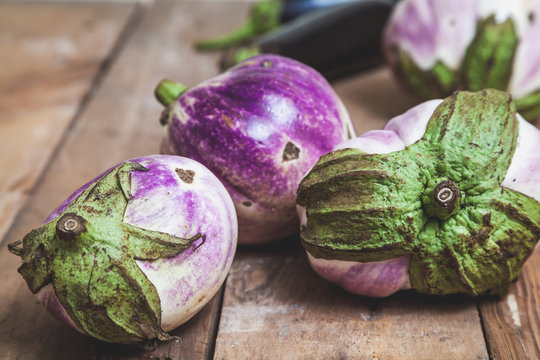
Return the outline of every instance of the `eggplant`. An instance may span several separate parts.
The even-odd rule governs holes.
[[[29,232],[23,239],[8,245],[9,251],[21,258],[22,262],[18,270],[31,291],[50,313],[63,323],[82,333],[106,342],[137,345],[147,343],[152,337],[164,341],[179,339],[167,333],[190,319],[215,295],[225,280],[233,260],[237,244],[238,227],[235,209],[229,193],[212,172],[201,164],[191,159],[168,155],[153,155],[128,160],[111,168],[78,189],[54,210],[42,225]]]
[[[355,136],[349,115],[338,96],[328,82],[312,68],[291,59],[271,54],[265,54],[250,58],[218,76],[207,80],[189,89],[170,80],[164,80],[156,87],[156,97],[166,107],[160,120],[164,128],[161,150],[162,154],[181,155],[199,161],[220,179],[233,199],[239,220],[239,244],[261,244],[285,238],[298,232],[298,220],[295,206],[296,192],[299,182],[320,157],[342,141]]]
[[[299,184],[297,195],[301,240],[313,269],[323,277],[358,295],[378,297],[388,296],[402,289],[414,289],[420,293],[438,295],[464,293],[472,296],[505,294],[540,239],[540,131],[520,116],[509,93],[492,89],[477,92],[457,91],[450,97],[425,102],[390,120],[382,130],[374,130],[340,144],[321,158]]]
[[[540,34],[540,1],[515,1],[463,0],[448,1],[442,0],[403,0],[396,6],[387,23],[383,38],[383,47],[388,65],[404,88],[421,100],[448,96],[457,90],[478,91],[482,89],[495,88],[511,93],[520,114],[530,121],[540,117],[540,48],[538,41]]]
[[[310,12],[314,10],[318,10],[338,5],[356,2],[362,2],[362,0],[284,0],[281,7],[280,16],[281,23],[284,24],[298,17]]]
[[[362,2],[362,0],[262,0],[251,7],[247,20],[241,25],[230,33],[218,37],[197,42],[194,46],[199,50],[213,50],[224,49],[233,46],[244,44],[260,35],[267,33],[296,18],[312,11],[335,6],[340,4],[356,2]]]
[[[362,0],[330,7],[303,15],[274,31],[268,33],[256,39],[252,45],[228,50],[224,53],[219,62],[220,70],[224,70],[237,63],[253,55],[260,53],[272,53],[292,58],[314,68],[331,81],[362,71],[376,67],[384,63],[384,59],[381,47],[383,30],[396,0]]]

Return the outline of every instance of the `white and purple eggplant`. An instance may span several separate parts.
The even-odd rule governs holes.
[[[324,155],[300,184],[298,192],[298,207],[301,220],[301,239],[314,270],[325,278],[356,294],[381,297],[409,288],[428,294],[466,293],[475,296],[483,294],[501,294],[507,291],[509,284],[518,277],[521,267],[532,252],[540,236],[540,131],[517,114],[510,94],[496,90],[487,90],[480,92],[456,92],[449,98],[425,102],[390,120],[383,130],[375,130],[341,144],[328,154]]]
[[[298,220],[295,208],[296,189],[301,179],[322,155],[344,140],[353,136],[354,132],[349,116],[341,101],[330,85],[317,71],[297,61],[276,55],[259,55],[245,61],[227,71],[188,90],[183,86],[167,80],[161,82],[156,89],[156,97],[167,107],[162,115],[161,121],[166,129],[161,148],[162,153],[180,155],[195,159],[210,169],[223,183],[228,190],[235,204],[239,222],[239,244],[252,244],[270,242],[298,232]]]
[[[420,98],[429,99],[448,96],[455,90],[459,89],[476,91],[486,88],[494,88],[510,92],[515,99],[518,112],[530,121],[540,115],[540,48],[537,43],[540,36],[540,0],[451,0],[403,0],[397,4],[387,24],[384,35],[384,46],[388,63],[400,80]]]
[[[18,270],[30,289],[50,312],[62,322],[85,334],[104,341],[128,344],[143,343],[149,339],[172,340],[172,336],[166,333],[190,319],[214,296],[227,276],[235,253],[237,241],[237,221],[233,203],[226,189],[208,169],[193,160],[177,156],[155,155],[129,160],[114,167],[80,188],[51,213],[43,225],[33,230],[20,241],[9,245],[10,252],[22,257],[22,264]]]

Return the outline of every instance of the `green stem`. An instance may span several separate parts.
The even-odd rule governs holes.
[[[172,81],[173,80],[163,79],[157,86],[155,90],[155,96],[160,103],[164,106],[167,107],[186,91],[188,88],[180,83]]]
[[[257,55],[261,53],[257,46],[251,46],[249,47],[243,47],[237,50],[234,55],[234,59],[236,64],[237,64],[253,56]]]
[[[200,41],[194,45],[199,50],[214,50],[226,48],[247,41],[276,28],[280,26],[280,17],[282,5],[282,0],[262,0],[251,7],[248,18],[245,23],[231,33],[218,37],[212,39]]]
[[[224,71],[236,65],[245,60],[261,53],[257,46],[243,46],[245,47],[234,48],[230,50],[225,51],[223,55],[220,60],[219,65],[221,70]]]
[[[205,51],[222,49],[248,40],[258,35],[257,27],[253,23],[250,19],[248,21],[238,28],[232,32],[228,34],[218,37],[212,39],[204,40],[197,42],[194,46],[199,50],[203,50]]]
[[[422,201],[425,213],[429,216],[443,220],[447,219],[453,215],[460,209],[461,199],[461,193],[457,185],[451,180],[443,178],[435,178],[430,180],[422,197]]]

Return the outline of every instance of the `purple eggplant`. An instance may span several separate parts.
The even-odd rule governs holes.
[[[491,89],[478,92],[455,92],[450,98],[427,101],[390,120],[382,130],[373,130],[339,145],[331,152],[323,156],[298,186],[298,209],[301,222],[301,239],[313,269],[323,277],[356,294],[384,298],[402,289],[414,289],[420,293],[442,295],[456,293],[466,293],[472,296],[487,294],[502,295],[519,275],[522,266],[532,252],[540,237],[540,131],[517,114],[511,97],[508,93]]]
[[[540,47],[537,42],[540,35],[540,0],[520,0],[516,1],[500,0],[403,0],[396,5],[389,19],[384,32],[384,49],[388,63],[400,81],[419,98],[428,99],[447,96],[459,89],[476,91],[489,88],[505,90],[513,95],[518,112],[529,121],[540,116]]]
[[[9,250],[23,259],[18,270],[31,290],[48,310],[62,322],[85,334],[104,341],[129,344],[142,343],[152,338],[163,340],[174,339],[167,332],[184,323],[199,311],[217,292],[227,275],[235,253],[237,238],[237,221],[233,204],[226,190],[216,177],[202,165],[190,159],[174,156],[157,155],[132,159],[110,169],[76,191],[51,213],[43,225],[27,234],[22,240],[9,245]]]
[[[263,243],[283,238],[297,232],[298,219],[295,209],[295,199],[297,187],[301,179],[322,155],[344,140],[355,134],[348,114],[339,98],[327,81],[315,70],[297,61],[276,55],[259,55],[245,61],[218,76],[189,89],[167,80],[161,82],[156,89],[156,96],[167,107],[161,119],[165,132],[161,148],[162,153],[180,155],[192,158],[208,167],[224,184],[234,201],[239,221],[239,242],[245,244]]]

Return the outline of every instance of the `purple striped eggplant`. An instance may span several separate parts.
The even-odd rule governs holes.
[[[426,294],[468,293],[472,296],[505,293],[510,283],[518,277],[521,267],[533,250],[540,236],[540,131],[517,114],[509,93],[494,90],[479,92],[457,92],[449,98],[425,102],[389,121],[383,130],[375,130],[341,144],[322,157],[300,184],[298,192],[298,207],[301,220],[301,238],[313,269],[327,279],[337,283],[352,293],[378,297],[387,296],[399,290],[412,288]]]
[[[313,69],[297,61],[276,55],[259,55],[245,61],[218,76],[189,89],[170,81],[161,81],[156,90],[156,96],[167,107],[161,117],[165,132],[161,148],[162,153],[180,155],[192,158],[207,166],[224,184],[234,201],[239,221],[239,242],[245,244],[263,243],[280,239],[297,232],[298,219],[295,208],[295,199],[298,183],[319,157],[353,134],[353,129],[348,114],[337,95],[325,79]]]
[[[114,167],[80,188],[51,213],[43,225],[33,230],[20,241],[9,245],[10,252],[22,257],[22,264],[18,270],[31,290],[51,313],[61,321],[81,332],[103,341],[129,344],[143,343],[149,339],[169,340],[173,338],[167,332],[184,323],[199,311],[214,295],[222,284],[230,268],[237,244],[237,221],[233,203],[227,191],[216,177],[206,168],[193,160],[176,156],[158,155],[132,159]]]
[[[384,37],[384,46],[388,62],[400,80],[419,97],[426,99],[448,96],[455,90],[460,89],[477,91],[486,88],[495,88],[510,92],[516,101],[517,110],[529,121],[540,115],[540,48],[537,41],[540,36],[540,0],[403,0],[397,4],[386,26]]]

